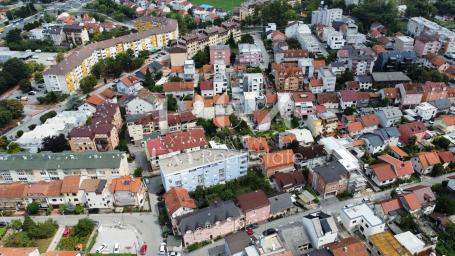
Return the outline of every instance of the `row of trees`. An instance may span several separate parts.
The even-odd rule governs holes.
[[[0,128],[4,127],[10,123],[13,119],[16,119],[22,116],[23,112],[23,106],[19,101],[15,100],[11,100],[5,99],[7,100],[1,100],[0,103]]]
[[[13,220],[10,225],[16,231],[4,239],[4,245],[7,247],[28,247],[37,245],[36,240],[39,239],[44,239],[48,238],[53,237],[55,233],[58,228],[58,224],[53,220],[49,219],[44,222],[39,223],[35,223],[29,216],[25,216],[23,222],[20,220]]]
[[[5,38],[6,44],[11,50],[23,51],[28,50],[37,50],[37,49],[48,52],[55,52],[56,48],[51,40],[40,40],[30,39],[23,35],[22,34],[22,30],[18,29],[11,29],[7,34]]]
[[[287,1],[280,0],[278,1],[273,1],[256,7],[254,14],[249,16],[244,22],[244,24],[249,25],[263,25],[271,22],[276,23],[278,27],[283,27],[287,25],[288,21],[292,21],[297,19],[298,15],[297,14],[302,10],[302,6],[297,6],[293,7],[288,4]]]
[[[37,13],[37,11],[33,4],[34,3],[27,3],[26,5],[6,12],[6,17],[7,15],[8,20],[15,20],[15,19],[28,17],[36,13]]]
[[[100,13],[106,14],[107,16],[111,17],[115,20],[119,21],[123,21],[127,19],[132,19],[136,18],[136,15],[135,10],[124,5],[118,4],[114,1],[110,0],[97,0],[95,1],[90,3],[85,6],[87,7],[85,8],[94,10]]]

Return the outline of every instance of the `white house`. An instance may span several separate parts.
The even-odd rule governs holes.
[[[314,248],[318,249],[327,244],[335,241],[338,234],[338,230],[335,221],[333,217],[321,211],[309,214],[303,217],[303,224],[308,235]]]
[[[363,236],[367,238],[372,235],[383,232],[385,229],[385,223],[379,217],[375,215],[372,209],[367,205],[367,204],[363,203],[358,205],[348,207],[348,205],[341,210],[340,217],[344,227],[350,232],[359,231]]]
[[[323,85],[323,91],[326,92],[331,92],[335,91],[336,80],[336,76],[332,73],[330,69],[326,68],[323,68],[318,70],[318,78],[322,79]]]
[[[119,94],[128,95],[135,95],[143,88],[141,83],[139,79],[135,76],[133,75],[129,75],[127,76],[122,78],[117,84],[117,90]]]
[[[161,100],[156,96],[150,93],[148,93],[142,96],[140,92],[137,96],[129,98],[125,103],[126,113],[130,115],[133,115],[142,114],[156,110],[161,110],[163,107],[163,101]]]
[[[334,50],[340,49],[344,46],[346,41],[345,40],[342,33],[338,31],[332,31],[328,34],[327,39],[327,44],[330,48],[331,49],[336,49]]]
[[[429,120],[435,117],[438,111],[436,107],[431,104],[427,102],[422,102],[415,108],[416,112],[422,119],[423,120]]]
[[[112,193],[108,190],[107,181],[104,179],[85,179],[81,182],[80,189],[82,192],[82,199],[84,204],[86,208],[91,209],[109,209],[113,208],[113,203],[114,201]]]

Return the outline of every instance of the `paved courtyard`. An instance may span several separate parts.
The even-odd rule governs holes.
[[[91,253],[95,253],[96,251],[103,243],[107,245],[106,249],[101,252],[103,253],[113,253],[114,246],[117,242],[119,245],[120,253],[127,253],[136,254],[143,243],[141,238],[136,229],[128,225],[112,225],[114,226],[101,225],[98,229],[98,235],[96,239],[96,242],[92,249]]]

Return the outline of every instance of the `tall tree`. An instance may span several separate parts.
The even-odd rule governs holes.
[[[55,153],[56,152],[62,152],[66,150],[70,150],[70,148],[67,140],[63,134],[61,134],[57,136],[52,136],[46,137],[43,139],[41,151],[50,151]]]

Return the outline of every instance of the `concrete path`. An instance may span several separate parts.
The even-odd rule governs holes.
[[[59,227],[54,236],[46,252],[52,251],[56,250],[61,237],[62,237],[63,233],[65,229],[65,226],[61,225],[59,225]]]

